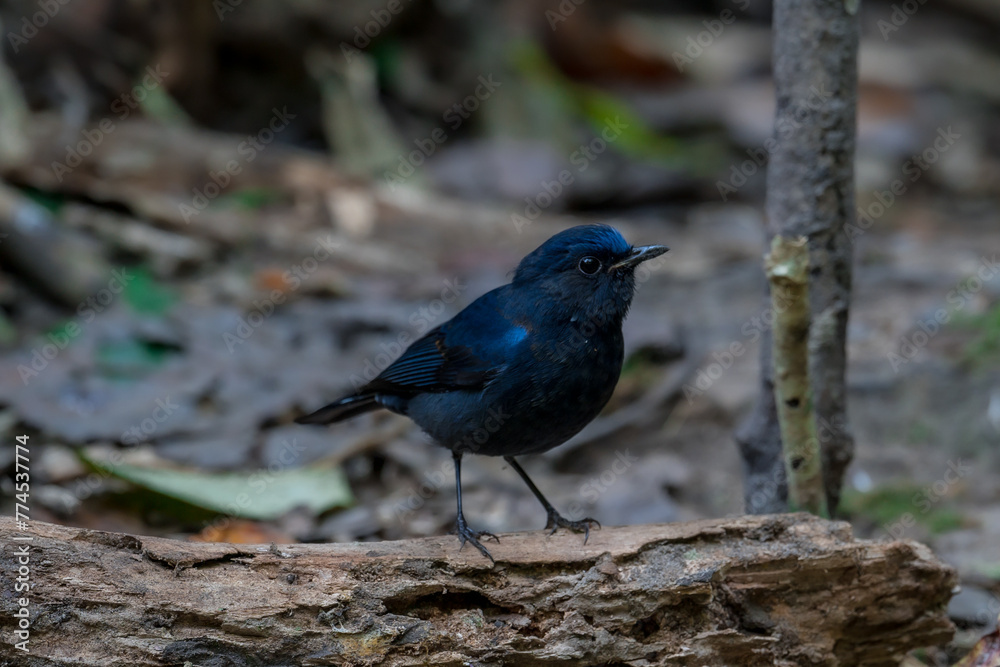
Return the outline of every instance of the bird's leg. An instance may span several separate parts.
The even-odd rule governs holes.
[[[487,539],[492,538],[499,543],[499,538],[495,535],[486,531],[477,531],[470,528],[465,520],[462,507],[461,476],[460,472],[462,453],[453,451],[456,483],[457,501],[457,512],[456,531],[461,543],[460,551],[468,541],[493,563],[496,563],[488,550],[480,543],[479,538],[483,537]]]
[[[551,529],[550,535],[556,532],[559,527],[564,527],[577,532],[583,532],[585,536],[584,545],[588,541],[591,525],[600,528],[600,524],[597,520],[588,517],[578,521],[569,520],[562,516],[542,494],[515,459],[511,456],[503,457],[514,469],[524,481],[535,496],[541,502],[547,513],[547,520],[546,529]]]

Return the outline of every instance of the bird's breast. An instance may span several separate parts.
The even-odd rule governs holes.
[[[541,365],[572,366],[597,362],[613,363],[615,359],[620,359],[623,353],[623,340],[620,332],[589,331],[568,327],[551,336],[533,336],[529,346],[531,357],[534,362]]]

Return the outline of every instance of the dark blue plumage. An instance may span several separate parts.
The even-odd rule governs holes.
[[[570,521],[560,515],[531,482],[513,456],[546,451],[566,441],[592,420],[608,401],[617,382],[623,362],[622,322],[628,311],[635,290],[634,267],[667,251],[664,246],[631,247],[615,229],[604,225],[582,225],[558,233],[522,260],[511,283],[488,292],[454,317],[412,344],[393,364],[360,390],[296,421],[309,424],[329,424],[381,407],[409,417],[436,441],[454,452],[458,501],[457,530],[463,545],[467,540],[492,559],[477,538],[495,536],[468,528],[461,510],[460,461],[464,452],[505,457],[543,504],[548,514],[547,528],[567,527],[587,533],[594,520]]]

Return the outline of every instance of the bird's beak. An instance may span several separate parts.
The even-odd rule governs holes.
[[[669,248],[665,246],[657,245],[649,245],[647,246],[634,247],[626,258],[621,261],[610,266],[608,270],[612,271],[624,268],[632,268],[643,262],[659,256],[667,252]]]

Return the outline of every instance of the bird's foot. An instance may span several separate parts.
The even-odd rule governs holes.
[[[467,541],[471,544],[485,557],[495,564],[495,560],[487,549],[480,543],[479,538],[483,538],[487,540],[492,538],[499,544],[499,539],[495,534],[485,531],[478,531],[470,528],[465,521],[463,516],[459,515],[456,523],[454,532],[458,535],[461,543],[460,551],[464,547]]]
[[[548,513],[546,529],[551,529],[549,534],[552,535],[561,527],[567,528],[575,532],[584,532],[584,545],[589,538],[590,527],[595,526],[600,530],[601,526],[597,520],[588,517],[577,521],[569,520],[562,516],[557,512],[553,510]]]

